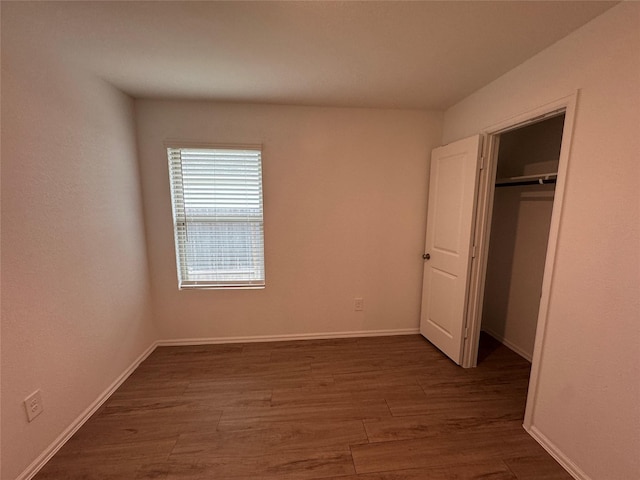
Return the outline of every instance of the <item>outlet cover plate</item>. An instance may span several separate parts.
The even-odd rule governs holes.
[[[359,297],[355,298],[354,299],[354,310],[357,311],[363,311],[364,309],[364,303],[363,298]]]
[[[42,397],[39,389],[27,397],[24,401],[27,417],[29,422],[33,421],[36,417],[42,413],[43,409]]]

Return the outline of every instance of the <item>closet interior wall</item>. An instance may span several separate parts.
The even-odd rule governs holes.
[[[519,185],[516,178],[557,173],[564,120],[564,114],[544,121],[523,127],[500,135],[496,181],[482,316],[482,330],[494,337],[531,362],[533,352],[555,188],[555,183]],[[517,181],[509,183],[515,176]]]

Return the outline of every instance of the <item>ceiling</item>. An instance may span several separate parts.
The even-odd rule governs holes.
[[[342,106],[445,109],[562,38],[618,2],[589,1],[511,2],[194,2],[2,2],[3,29],[10,25],[56,55],[69,57],[132,96],[146,98],[181,98],[241,102]]]

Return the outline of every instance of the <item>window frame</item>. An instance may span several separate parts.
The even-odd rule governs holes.
[[[219,290],[242,289],[264,289],[266,285],[264,222],[264,184],[262,170],[264,149],[262,144],[226,144],[194,143],[178,141],[166,141],[164,144],[167,163],[173,228],[177,278],[179,290],[196,290],[200,289]],[[182,257],[187,245],[181,239],[181,234],[179,225],[180,221],[184,222],[182,236],[186,237],[186,211],[184,220],[177,217],[176,212],[176,193],[174,189],[174,180],[172,170],[171,150],[183,150],[181,149],[196,150],[228,150],[232,151],[247,150],[257,151],[259,155],[259,195],[261,216],[255,223],[259,224],[261,244],[261,266],[262,278],[257,280],[246,279],[235,281],[226,280],[222,281],[209,279],[200,281],[190,280],[184,278],[186,270],[187,261]],[[182,174],[179,181],[182,186],[184,180]],[[183,196],[181,200],[183,205],[185,201]]]

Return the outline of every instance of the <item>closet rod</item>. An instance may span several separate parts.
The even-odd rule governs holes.
[[[541,179],[536,180],[528,180],[514,181],[497,183],[495,186],[496,188],[499,187],[520,186],[525,185],[537,185],[556,184],[556,178],[550,179]]]

